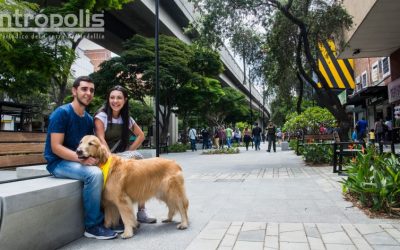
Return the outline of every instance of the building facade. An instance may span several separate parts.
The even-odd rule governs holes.
[[[400,1],[382,0],[343,0],[342,2],[347,11],[353,18],[353,26],[349,31],[345,31],[343,35],[345,46],[339,49],[338,58],[355,58],[354,78],[356,85],[353,93],[348,96],[346,104],[349,111],[353,112],[355,122],[362,117],[367,118],[369,128],[373,128],[373,125],[378,119],[391,120],[397,128],[400,122],[400,31],[398,23],[398,13],[400,13]]]

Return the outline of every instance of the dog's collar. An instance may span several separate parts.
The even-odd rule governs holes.
[[[103,175],[103,190],[105,187],[106,181],[108,176],[110,165],[112,160],[112,156],[110,156],[105,163],[99,166],[102,171]]]

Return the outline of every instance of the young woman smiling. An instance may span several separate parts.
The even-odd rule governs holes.
[[[127,90],[121,86],[118,85],[111,88],[108,92],[105,105],[97,112],[94,119],[95,133],[102,143],[113,153],[120,153],[122,157],[142,159],[143,158],[141,154],[135,151],[142,143],[145,138],[143,132],[133,118],[129,116],[129,102]],[[146,223],[155,223],[156,219],[148,216],[145,209],[145,204],[139,204],[138,208],[137,219],[139,222]],[[129,139],[133,134],[136,138],[135,141],[129,146]]]

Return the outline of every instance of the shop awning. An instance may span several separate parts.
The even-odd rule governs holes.
[[[346,105],[359,105],[363,103],[368,98],[376,97],[380,96],[387,95],[387,86],[371,86],[358,91],[352,95],[348,96],[347,100]]]

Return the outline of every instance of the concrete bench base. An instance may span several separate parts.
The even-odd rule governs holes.
[[[16,172],[17,178],[23,178],[37,176],[44,175],[48,175],[49,173],[46,168],[46,165],[33,165],[35,166],[18,167],[16,168]]]
[[[64,179],[60,179],[52,177],[45,177],[36,179],[8,183],[0,185],[0,249],[30,249],[34,250],[53,249],[59,248],[70,242],[82,237],[84,230],[84,226],[82,198],[82,182],[76,180]],[[49,174],[46,169],[46,165],[37,165],[17,168],[17,177],[20,178]],[[155,157],[155,149],[142,149],[138,151],[146,158]]]
[[[36,179],[10,183],[2,184],[0,188],[0,249],[56,249],[72,241],[82,237],[84,231],[83,218],[82,195],[82,184],[80,181],[65,179],[59,179],[52,177],[45,177]]]

